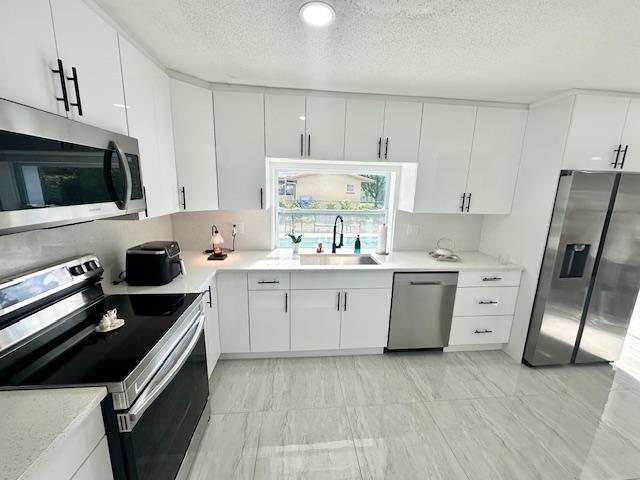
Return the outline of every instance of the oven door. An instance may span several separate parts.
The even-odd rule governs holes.
[[[204,336],[203,332],[204,314],[197,318],[146,388],[129,410],[117,415],[120,432],[120,439],[128,479],[137,480],[171,480],[186,475],[190,468],[194,451],[198,447],[204,427],[209,417],[208,394],[209,396]]]

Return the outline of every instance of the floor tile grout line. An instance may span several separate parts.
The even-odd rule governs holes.
[[[253,472],[251,478],[253,480],[255,480],[256,471],[257,467],[258,455],[259,457],[262,435],[263,428],[264,422],[265,412],[255,412],[260,415],[260,424],[257,442],[256,447],[256,453],[253,468]],[[247,413],[248,416],[255,413]]]
[[[342,379],[336,360],[334,360],[334,367],[336,370],[341,391],[343,398],[345,415],[351,436],[352,445],[353,447],[357,462],[361,480],[364,480],[364,476],[362,470],[360,459],[355,443],[355,436],[353,428],[351,424],[351,420],[349,414],[348,408],[356,408],[354,407],[348,407],[346,397],[344,390]]]
[[[452,454],[457,463],[467,479],[468,480],[471,478],[464,467],[462,463],[456,454],[454,449],[451,446],[442,430],[435,419],[432,413],[429,409],[427,405],[428,402],[424,402],[423,405],[427,412],[427,413],[432,420],[436,428],[445,442],[446,446]]]

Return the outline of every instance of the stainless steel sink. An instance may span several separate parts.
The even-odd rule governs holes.
[[[370,255],[326,254],[300,254],[300,264],[303,265],[378,265],[379,263]]]

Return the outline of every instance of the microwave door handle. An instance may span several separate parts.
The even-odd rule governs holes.
[[[125,193],[122,202],[120,202],[119,209],[126,211],[130,202],[132,194],[132,181],[131,174],[127,158],[125,153],[119,145],[115,141],[111,141],[108,148],[115,150],[118,160],[120,167],[124,173],[125,181]]]
[[[162,367],[156,375],[163,374],[162,378],[157,383],[153,384],[153,380],[147,387],[133,405],[126,413],[118,414],[118,424],[120,432],[130,432],[154,401],[172,381],[187,361],[195,348],[200,336],[204,323],[205,317],[203,313],[200,313],[180,342],[175,348],[171,355],[167,359],[165,365],[172,364],[165,373]]]

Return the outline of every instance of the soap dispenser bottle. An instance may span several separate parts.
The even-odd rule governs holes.
[[[361,242],[358,233],[356,240],[355,239],[354,252],[356,254],[360,254],[361,252]]]

